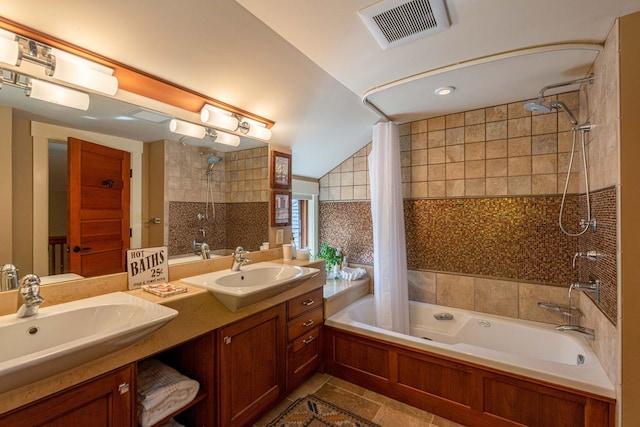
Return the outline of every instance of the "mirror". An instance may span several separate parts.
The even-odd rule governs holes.
[[[168,130],[169,115],[119,100],[92,94],[89,111],[79,111],[28,98],[17,88],[4,86],[0,92],[0,121],[3,126],[0,148],[5,166],[0,175],[0,196],[12,206],[1,215],[0,234],[8,244],[0,250],[0,264],[14,263],[22,275],[32,272],[44,276],[49,274],[51,261],[48,248],[49,227],[57,236],[61,228],[59,214],[50,226],[48,200],[60,200],[66,197],[60,193],[61,174],[49,176],[48,160],[56,158],[55,151],[49,152],[49,146],[60,148],[70,136],[128,151],[132,154],[131,208],[132,248],[167,245],[170,256],[193,254],[193,240],[206,240],[214,253],[224,254],[239,245],[255,251],[268,237],[268,147],[266,143],[243,138],[238,148],[203,141],[207,147],[180,144],[178,136]],[[53,183],[56,193],[49,196],[48,183]],[[211,156],[221,159],[210,168]],[[197,219],[208,211],[208,218]],[[153,218],[161,218],[157,225]],[[58,255],[55,265],[61,263]]]

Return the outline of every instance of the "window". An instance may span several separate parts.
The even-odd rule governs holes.
[[[294,177],[292,180],[293,193],[292,200],[292,233],[295,243],[298,248],[309,248],[312,253],[317,253],[318,247],[317,239],[318,221],[318,202],[319,182],[303,179],[298,179]]]
[[[292,202],[292,233],[297,247],[302,248],[307,248],[309,245],[309,217],[308,212],[309,200],[302,198],[296,198],[301,196],[294,195]]]

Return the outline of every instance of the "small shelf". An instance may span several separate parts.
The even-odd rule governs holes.
[[[152,427],[156,427],[161,425],[167,422],[172,418],[179,414],[196,405],[207,398],[208,393],[206,391],[200,390],[194,399],[186,405],[173,412],[164,418],[153,425]]]

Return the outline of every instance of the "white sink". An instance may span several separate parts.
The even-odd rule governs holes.
[[[295,287],[304,281],[318,274],[320,270],[313,268],[266,262],[242,266],[240,272],[235,272],[228,269],[185,278],[181,279],[181,282],[207,289],[231,311],[236,311],[241,308],[274,296],[284,291]]]
[[[122,292],[116,292],[99,296],[41,308],[36,316],[25,318],[17,318],[15,314],[0,316],[0,392],[16,388],[49,376],[113,352],[132,344],[158,329],[176,316],[178,311]]]

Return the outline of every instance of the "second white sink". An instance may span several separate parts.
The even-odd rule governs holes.
[[[241,308],[271,297],[296,286],[319,273],[319,269],[266,262],[243,266],[239,272],[228,270],[223,270],[185,278],[181,282],[207,289],[231,311],[236,311]]]

